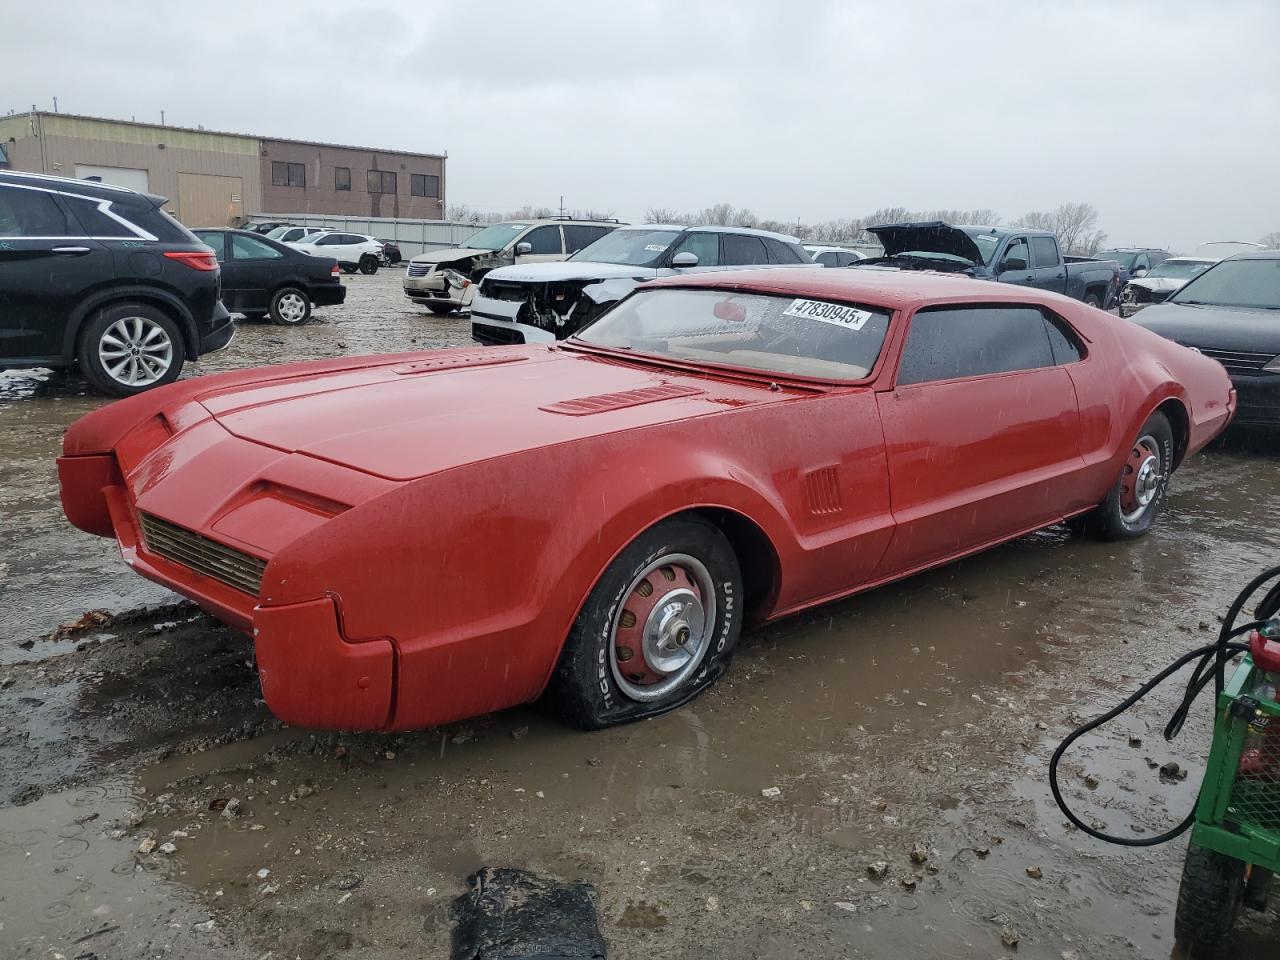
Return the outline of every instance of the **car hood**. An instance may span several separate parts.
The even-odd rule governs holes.
[[[391,480],[408,480],[478,461],[619,430],[633,429],[750,405],[797,398],[798,390],[770,390],[768,383],[722,381],[653,366],[643,366],[582,351],[521,346],[410,354],[384,363],[309,376],[290,376],[286,366],[279,378],[197,395],[197,400],[231,435],[287,453],[301,454]]]
[[[445,248],[426,252],[414,256],[411,262],[426,263],[441,263],[470,258],[491,256],[499,251],[471,248]]]
[[[1186,279],[1167,277],[1141,278],[1128,281],[1128,285],[1139,287],[1155,292],[1167,293],[1178,289],[1186,283]]]
[[[962,258],[976,264],[981,264],[983,260],[981,253],[973,240],[965,231],[941,221],[930,221],[881,225],[868,227],[867,231],[875,235],[884,248],[884,255],[889,258],[905,251],[921,251],[945,254]]]
[[[555,282],[573,280],[597,280],[630,278],[634,279],[651,278],[658,275],[657,268],[588,261],[562,261],[538,263],[505,267],[489,272],[485,277],[508,282],[530,283]]]
[[[1280,356],[1280,311],[1230,308],[1165,302],[1147,307],[1130,321],[1165,337],[1187,345],[1225,350],[1263,353],[1272,352]]]

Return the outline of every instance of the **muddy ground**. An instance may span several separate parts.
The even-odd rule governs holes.
[[[1069,829],[1047,794],[1046,758],[1065,730],[1111,705],[1182,650],[1206,641],[1238,584],[1280,554],[1278,442],[1271,436],[1233,434],[1182,468],[1157,531],[1135,544],[1098,544],[1054,528],[983,555],[748,635],[728,677],[693,705],[666,717],[605,733],[577,734],[525,708],[442,729],[393,736],[321,734],[281,727],[260,701],[250,642],[125,569],[111,542],[78,533],[61,519],[52,465],[66,424],[101,403],[73,376],[28,372],[0,375],[0,956],[131,960],[147,957],[418,958],[448,956],[451,901],[481,864],[518,866],[595,884],[602,927],[613,957],[894,957],[1165,958],[1172,955],[1172,911],[1185,842],[1135,852],[1107,846]],[[1207,699],[1173,746],[1158,734],[1171,707],[1173,687],[1077,750],[1065,765],[1067,793],[1095,823],[1157,832],[1190,809],[1209,740]],[[187,374],[293,359],[468,343],[465,320],[432,318],[401,299],[398,270],[349,278],[349,302],[297,330],[246,323],[232,347]],[[1239,958],[1276,957],[1280,912],[1244,917],[1236,946]],[[1188,780],[1162,780],[1156,767],[1173,759],[1192,771]]]

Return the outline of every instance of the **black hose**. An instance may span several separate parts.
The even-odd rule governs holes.
[[[1231,642],[1237,637],[1260,626],[1280,608],[1280,584],[1274,585],[1255,610],[1257,619],[1236,627],[1235,621],[1253,594],[1266,582],[1280,576],[1280,565],[1256,575],[1236,597],[1223,620],[1217,641],[1188,652],[1145,683],[1132,695],[1109,712],[1075,729],[1064,738],[1052,755],[1049,766],[1049,784],[1055,802],[1070,822],[1091,837],[1122,846],[1139,847],[1154,846],[1175,838],[1188,830],[1194,824],[1195,814],[1194,808],[1180,824],[1161,834],[1149,837],[1121,837],[1107,834],[1086,824],[1069,808],[1060,790],[1058,769],[1062,756],[1076,740],[1127,711],[1164,680],[1192,661],[1200,659],[1188,682],[1184,696],[1165,727],[1164,738],[1170,741],[1180,732],[1192,705],[1211,678],[1215,681],[1215,705],[1225,686],[1225,667],[1230,660],[1249,649],[1247,643]]]

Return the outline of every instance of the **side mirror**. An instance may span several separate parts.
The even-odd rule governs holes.
[[[1024,271],[1028,269],[1028,264],[1026,259],[1015,257],[1011,258],[1006,258],[1003,262],[1001,268],[1001,272],[1014,271]]]
[[[519,242],[515,248],[515,254],[518,256],[530,254],[532,251],[532,245],[527,242]]]
[[[1146,276],[1149,271],[1145,268],[1138,268],[1132,272],[1132,278],[1141,278]]]
[[[676,268],[681,268],[696,267],[699,261],[697,255],[689,251],[682,251],[674,256],[671,262],[672,266]]]

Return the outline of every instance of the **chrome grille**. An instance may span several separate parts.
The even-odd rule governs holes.
[[[259,594],[266,561],[209,539],[201,535],[146,513],[140,513],[140,520],[144,541],[149,552],[191,569],[254,596]]]
[[[430,263],[420,263],[410,262],[405,274],[410,277],[422,277],[426,276],[431,272],[435,265]]]
[[[1231,373],[1255,373],[1260,371],[1277,356],[1273,353],[1265,353],[1223,350],[1200,347],[1199,349],[1202,354],[1218,361]]]

